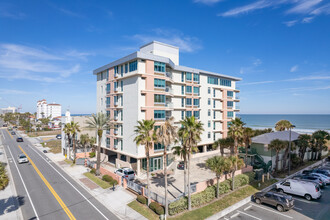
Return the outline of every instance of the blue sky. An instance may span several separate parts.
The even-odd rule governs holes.
[[[96,79],[92,74],[92,70],[137,50],[139,46],[152,40],[162,41],[180,47],[180,64],[243,78],[239,84],[241,101],[240,105],[242,113],[295,113],[330,114],[330,0],[254,0],[238,1],[233,0],[141,1],[96,1],[52,1],[32,0],[28,1],[2,0],[0,4],[0,107],[5,107],[9,105],[22,106],[22,111],[36,112],[36,101],[44,98],[51,102],[62,103],[63,114],[68,107],[74,113],[92,113],[96,111]]]

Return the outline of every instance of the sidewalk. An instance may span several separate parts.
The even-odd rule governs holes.
[[[82,174],[88,171],[86,167],[79,165],[72,166],[64,161],[64,157],[60,152],[59,154],[47,153],[47,156],[79,184],[84,188],[94,197],[101,203],[118,217],[122,219],[136,219],[141,220],[146,218],[126,205],[135,199],[135,196],[124,189],[119,185],[114,192],[110,189],[103,189],[87,178]],[[33,145],[40,151],[44,150],[44,148],[34,140]],[[30,140],[32,138],[24,137]]]
[[[15,219],[19,219],[17,220],[23,219],[20,207],[19,206],[19,201],[24,199],[24,197],[18,196],[17,195],[12,176],[8,163],[12,166],[14,166],[14,164],[11,160],[7,161],[7,159],[5,151],[4,146],[1,141],[1,136],[0,138],[0,162],[5,164],[8,177],[9,177],[9,183],[7,187],[4,190],[0,191],[0,219],[10,220]]]

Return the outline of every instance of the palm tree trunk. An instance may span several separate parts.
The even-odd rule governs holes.
[[[234,189],[234,182],[235,170],[232,172],[232,192]]]
[[[187,161],[185,157],[184,160],[184,193],[186,197],[187,191]]]
[[[224,155],[224,149],[221,145],[220,147],[220,151],[222,158]]]
[[[288,146],[285,150],[284,154],[282,159],[283,163],[282,169],[285,170],[286,168],[286,164],[287,166],[286,161],[287,163],[288,150],[289,152]]]
[[[238,141],[235,137],[234,145],[235,149],[234,147],[234,154],[237,155],[238,153]]]
[[[188,210],[191,210],[191,194],[190,179],[190,158],[188,158]]]
[[[164,168],[164,179],[165,183],[164,181],[165,189],[165,215],[168,216],[168,200],[167,196],[168,194],[167,189],[168,191],[167,175],[167,162],[166,164],[167,160],[166,161],[167,157],[166,159],[167,152],[166,151],[166,147],[164,147],[164,162],[163,160]]]
[[[244,160],[246,168],[247,166],[247,159],[248,149],[248,145],[245,145],[245,159]]]
[[[276,165],[275,170],[276,171],[278,171],[278,167],[279,157],[279,153],[277,150],[276,155],[275,167]]]
[[[147,187],[148,201],[147,203],[149,207],[151,201],[150,196],[150,184],[149,173],[150,169],[149,164],[149,152],[146,153],[147,161]],[[147,147],[149,150],[149,147],[147,143]]]
[[[75,143],[76,145],[75,138],[75,133],[73,136],[73,164],[75,164],[76,158],[76,148]]]
[[[219,179],[220,179],[217,175],[217,188],[216,197],[219,198]]]
[[[101,142],[101,138],[103,137],[99,136],[97,137],[99,137],[97,149],[97,161],[96,174],[97,176],[100,175],[100,154]]]
[[[70,151],[71,145],[70,147],[71,143],[71,140],[69,134],[68,137],[68,150],[67,154],[68,154],[70,161],[71,159],[71,149]]]

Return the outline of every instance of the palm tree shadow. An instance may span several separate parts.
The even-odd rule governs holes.
[[[206,166],[205,162],[203,163],[197,163],[196,165],[200,168],[204,169],[208,169]]]
[[[0,199],[0,216],[6,213],[11,213],[9,212],[15,211],[19,209],[19,206],[21,206],[25,204],[25,197],[23,196],[11,196],[8,198],[4,199]]]

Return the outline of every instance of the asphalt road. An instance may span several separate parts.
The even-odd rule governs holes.
[[[9,162],[9,166],[12,173],[19,203],[24,219],[113,219],[119,219],[115,215],[93,197],[82,187],[78,184],[69,176],[65,173],[55,164],[48,159],[48,157],[38,150],[26,140],[18,143],[16,141],[17,135],[12,135],[5,129],[0,129],[0,138],[5,150]],[[23,152],[30,158],[30,163],[18,164],[17,160],[17,156]]]

